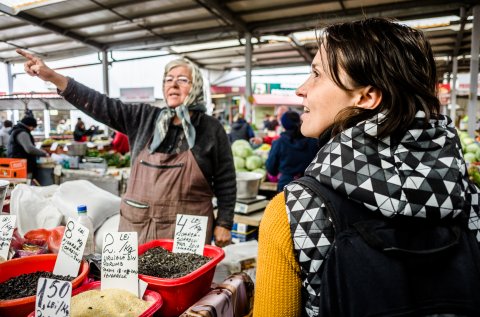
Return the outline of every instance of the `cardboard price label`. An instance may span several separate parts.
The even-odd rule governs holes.
[[[8,257],[8,254],[10,246],[11,241],[15,227],[16,219],[16,215],[2,215],[0,218],[0,257],[7,261]]]
[[[75,221],[70,217],[65,228],[65,230],[61,245],[53,272],[53,274],[59,275],[76,277],[78,274],[89,232],[88,228]]]
[[[35,310],[35,317],[66,317],[70,316],[70,305],[72,289],[72,283],[68,281],[64,281],[55,279],[44,278],[40,278],[38,282],[37,287]]]
[[[177,214],[173,248],[173,253],[193,253],[203,255],[208,217],[204,216],[195,216],[191,215]]]
[[[101,276],[102,281],[101,286],[102,290],[106,289],[117,288],[127,290],[139,297],[138,266],[138,240],[136,232],[110,232],[105,234],[103,242]]]

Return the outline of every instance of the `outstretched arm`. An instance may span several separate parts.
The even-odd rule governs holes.
[[[65,90],[68,83],[68,79],[64,76],[56,72],[50,68],[39,58],[20,49],[17,49],[16,52],[26,58],[27,60],[24,65],[25,72],[31,76],[39,77],[41,79],[52,83],[61,91]]]

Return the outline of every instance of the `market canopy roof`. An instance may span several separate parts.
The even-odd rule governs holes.
[[[448,0],[363,0],[337,0],[333,1],[303,0],[81,0],[39,0],[26,2],[21,0],[0,0],[0,62],[18,62],[22,61],[14,52],[15,48],[27,49],[47,60],[60,59],[101,51],[124,50],[160,50],[173,54],[180,54],[196,62],[202,67],[209,69],[225,70],[244,67],[245,44],[244,35],[249,32],[253,37],[252,67],[288,66],[309,64],[316,52],[315,38],[312,30],[321,24],[358,19],[365,17],[390,17],[405,21],[430,18],[437,19],[408,23],[425,31],[433,46],[440,73],[452,71],[452,56],[463,56],[459,61],[459,71],[469,71],[469,60],[472,22],[471,11],[472,6],[478,4],[477,0],[452,1]]]

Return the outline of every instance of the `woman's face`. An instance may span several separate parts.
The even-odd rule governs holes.
[[[309,137],[318,138],[326,129],[332,125],[336,116],[340,110],[355,104],[354,95],[342,89],[335,84],[328,73],[323,68],[328,69],[328,67],[323,67],[322,62],[321,53],[325,63],[327,62],[326,55],[323,48],[317,52],[311,66],[311,73],[308,79],[296,90],[296,94],[303,98],[304,113],[301,116],[302,123],[301,127],[301,131],[304,136]]]
[[[163,88],[163,93],[167,104],[170,108],[174,108],[181,105],[189,94],[192,86],[192,76],[191,72],[189,68],[185,66],[178,66],[171,69],[166,75],[164,79]]]

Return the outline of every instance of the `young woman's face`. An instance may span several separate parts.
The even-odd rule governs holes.
[[[308,79],[296,90],[296,94],[303,98],[304,113],[301,116],[302,123],[301,127],[301,131],[304,136],[309,137],[317,138],[329,127],[333,124],[335,118],[339,111],[349,106],[353,106],[355,102],[353,94],[346,91],[337,86],[325,71],[329,67],[323,67],[322,62],[321,53],[325,63],[327,62],[326,55],[323,48],[317,52],[311,66],[311,73]]]
[[[164,97],[168,106],[172,108],[179,106],[183,103],[190,92],[192,85],[192,76],[191,72],[189,68],[185,66],[178,66],[171,69],[165,76],[163,86],[163,91]]]

